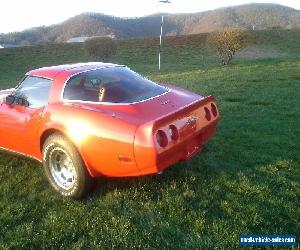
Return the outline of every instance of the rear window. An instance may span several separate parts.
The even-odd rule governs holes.
[[[168,91],[167,89],[141,76],[125,67],[112,67],[108,68],[104,68],[81,73],[74,76],[67,82],[64,92],[63,97],[66,100],[73,100],[97,102],[126,103],[130,103],[142,101],[162,94]]]

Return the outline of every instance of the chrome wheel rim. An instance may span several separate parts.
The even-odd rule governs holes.
[[[65,150],[59,147],[55,147],[50,153],[49,156],[49,165],[51,174],[54,180],[59,187],[65,189],[65,190],[69,190],[73,187],[75,183],[77,178],[75,168],[71,158]]]

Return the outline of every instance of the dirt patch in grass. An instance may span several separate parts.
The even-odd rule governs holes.
[[[242,98],[235,97],[231,97],[229,98],[225,98],[225,101],[227,102],[236,103],[242,102],[246,101]]]
[[[246,48],[239,52],[238,53],[236,56],[236,58],[241,59],[261,59],[274,58],[278,58],[287,56],[287,53],[283,52],[278,49],[273,47],[269,47],[258,45],[253,45]]]
[[[270,106],[271,104],[271,103],[263,101],[254,101],[247,103],[251,106]]]

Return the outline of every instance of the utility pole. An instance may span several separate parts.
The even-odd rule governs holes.
[[[162,13],[161,19],[161,23],[160,36],[159,51],[158,60],[159,60],[158,64],[159,64],[158,66],[160,72],[161,69],[161,53],[162,41],[163,31],[163,27],[164,17]],[[158,2],[163,3],[172,3],[168,0],[161,0]]]

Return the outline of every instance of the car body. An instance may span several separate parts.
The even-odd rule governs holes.
[[[141,77],[124,66],[104,63],[84,63],[41,68],[28,72],[16,88],[0,91],[0,148],[37,159],[45,164],[45,141],[54,133],[59,134],[74,145],[89,176],[93,177],[104,176],[117,177],[136,176],[159,173],[171,165],[181,160],[187,160],[197,153],[208,139],[214,134],[219,117],[219,113],[213,96],[204,97],[186,90],[167,84],[157,84]]]

